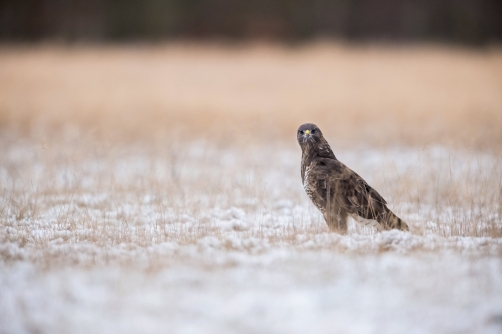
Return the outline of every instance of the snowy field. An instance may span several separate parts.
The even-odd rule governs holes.
[[[322,218],[305,195],[300,182],[300,150],[295,143],[276,142],[272,145],[220,146],[205,140],[190,142],[159,140],[155,142],[117,145],[95,140],[72,130],[56,139],[3,136],[0,161],[1,202],[0,241],[0,333],[424,333],[500,333],[502,329],[502,297],[501,156],[438,147],[334,148],[336,156],[360,174],[388,200],[390,207],[410,225],[411,232],[389,231],[380,233],[352,222],[347,237],[329,233]]]
[[[502,49],[497,46],[473,49],[435,45],[352,45],[317,42],[309,45],[234,45],[180,43],[164,44],[96,45],[74,44],[1,45],[0,53],[0,334],[58,333],[502,333]],[[351,221],[346,237],[329,232],[322,218],[306,196],[300,181],[300,151],[294,134],[299,125],[306,122],[318,123],[338,158],[366,179],[389,203],[390,208],[410,225],[410,232],[389,231],[380,233]]]

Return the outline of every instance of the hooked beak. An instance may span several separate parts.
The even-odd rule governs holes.
[[[305,137],[309,138],[311,135],[311,134],[310,130],[305,130],[304,134],[304,138]]]

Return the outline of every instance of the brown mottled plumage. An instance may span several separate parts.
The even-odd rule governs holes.
[[[408,225],[398,217],[387,207],[386,202],[380,194],[365,182],[363,178],[339,161],[333,153],[328,143],[324,138],[319,128],[314,124],[307,123],[300,126],[297,133],[297,138],[302,150],[301,175],[303,184],[307,194],[314,204],[322,213],[330,230],[345,234],[347,230],[347,220],[349,216],[362,223],[373,225],[379,229],[393,229],[408,230]]]

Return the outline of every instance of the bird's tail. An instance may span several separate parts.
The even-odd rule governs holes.
[[[386,229],[396,229],[405,231],[409,231],[409,228],[407,224],[390,210],[388,210],[387,214],[385,214],[382,220],[383,221],[379,221],[383,226]]]

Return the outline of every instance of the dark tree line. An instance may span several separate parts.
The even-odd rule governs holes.
[[[67,40],[119,40],[181,38],[211,38],[218,37],[238,40],[242,39],[267,38],[288,41],[295,41],[319,37],[338,38],[353,40],[427,40],[448,41],[470,44],[479,44],[502,40],[502,0],[496,0],[317,0],[101,0],[0,0],[0,40],[37,40],[51,38]]]

